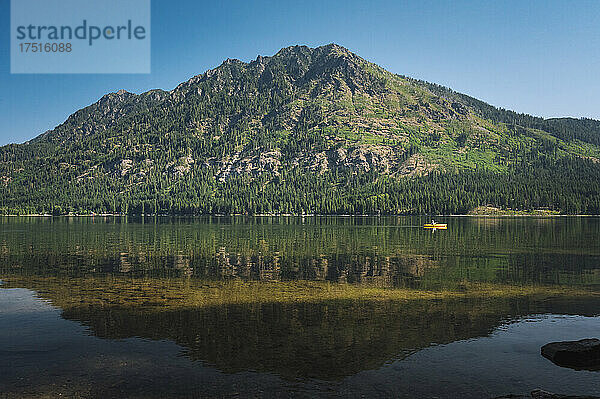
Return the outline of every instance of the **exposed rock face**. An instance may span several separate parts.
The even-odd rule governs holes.
[[[600,339],[584,339],[577,341],[571,341],[555,342],[544,345],[541,349],[542,355],[556,364],[563,367],[569,367],[579,369],[587,369],[600,370]]]
[[[128,174],[133,165],[133,161],[129,159],[123,159],[120,163],[120,176],[124,176]]]
[[[399,176],[420,176],[425,175],[436,169],[437,165],[432,164],[427,161],[422,155],[418,154],[414,154],[407,159],[399,168]]]

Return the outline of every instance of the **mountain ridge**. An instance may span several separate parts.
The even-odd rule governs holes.
[[[24,144],[0,148],[0,183],[6,187],[0,201],[0,214],[28,209],[57,213],[82,211],[132,213],[204,213],[385,213],[466,212],[481,206],[530,209],[541,206],[563,212],[600,212],[596,177],[600,160],[600,122],[589,119],[545,119],[501,109],[442,86],[394,74],[335,44],[318,47],[294,46],[284,48],[272,56],[260,56],[249,62],[231,59],[168,90],[154,89],[137,95],[123,90],[104,95],[96,102],[71,114],[63,123]],[[539,187],[534,198],[525,191],[525,182],[559,168],[564,169],[548,182],[528,182]],[[463,179],[477,181],[485,190],[451,192],[453,186]],[[436,194],[422,194],[428,186],[441,184],[440,179],[452,180]],[[558,182],[563,175],[582,184],[565,193],[565,184]],[[520,184],[500,187],[489,182],[509,177]]]

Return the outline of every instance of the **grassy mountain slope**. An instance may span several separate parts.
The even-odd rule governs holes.
[[[64,123],[25,144],[0,147],[0,213],[118,212],[123,213],[376,213],[467,212],[481,205],[523,209],[544,207],[568,213],[600,213],[600,122],[588,119],[543,119],[503,110],[443,87],[393,74],[334,44],[312,49],[304,46],[285,47],[272,57],[260,57],[249,63],[229,59],[218,67],[194,77],[170,91],[154,90],[138,95],[122,91],[105,95],[98,102],[74,113]]]

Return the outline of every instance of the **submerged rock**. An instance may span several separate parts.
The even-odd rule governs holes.
[[[580,369],[585,369],[600,370],[600,339],[584,339],[577,341],[572,341],[554,342],[544,345],[541,349],[541,354],[548,359],[559,366]]]

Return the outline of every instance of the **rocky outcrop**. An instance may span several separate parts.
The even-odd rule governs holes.
[[[401,164],[397,174],[400,176],[406,176],[410,177],[419,176],[423,176],[428,174],[437,168],[437,165],[431,163],[427,161],[425,157],[419,154],[414,154]]]

